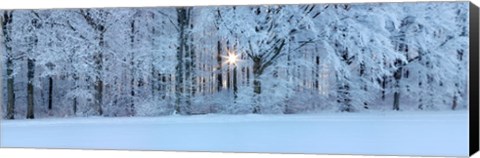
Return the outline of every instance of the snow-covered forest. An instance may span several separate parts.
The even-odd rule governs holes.
[[[468,2],[435,2],[428,3],[334,4],[292,5],[167,7],[153,8],[100,8],[78,9],[22,10],[0,10],[1,40],[3,87],[2,117],[6,119],[57,117],[107,116],[111,117],[130,116],[192,115],[213,113],[222,114],[281,114],[314,113],[324,111],[349,112],[414,110],[447,111],[467,108],[468,16]]]

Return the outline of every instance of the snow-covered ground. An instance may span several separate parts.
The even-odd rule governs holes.
[[[467,111],[447,112],[394,112],[350,113],[328,113],[297,115],[212,115],[118,118],[70,118],[26,120],[1,120],[1,147],[75,148],[160,150],[193,151],[219,151],[252,152],[341,154],[413,155],[452,156],[466,156],[468,152],[468,116]]]

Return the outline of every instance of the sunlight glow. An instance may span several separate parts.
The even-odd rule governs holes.
[[[238,55],[232,52],[228,52],[227,61],[225,61],[229,64],[231,64],[236,65],[238,61]]]

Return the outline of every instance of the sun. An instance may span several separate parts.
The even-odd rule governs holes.
[[[238,61],[238,55],[232,52],[228,52],[228,56],[224,57],[228,60],[226,61],[228,64],[232,64],[236,65]]]

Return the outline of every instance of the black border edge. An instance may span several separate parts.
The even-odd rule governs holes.
[[[479,9],[474,3],[470,2],[469,7],[469,36],[470,34],[469,43],[469,95],[468,97],[469,103],[469,155],[471,156],[476,153],[479,149],[479,140],[480,142],[479,135],[479,103]]]

